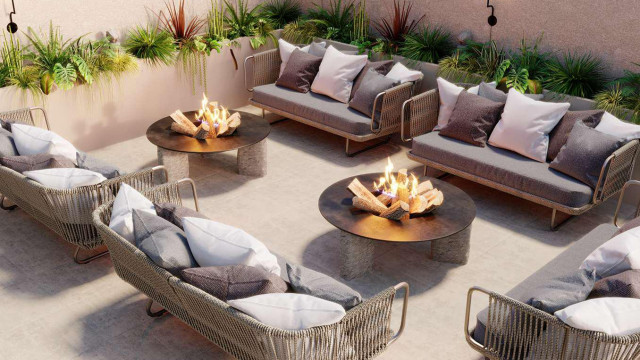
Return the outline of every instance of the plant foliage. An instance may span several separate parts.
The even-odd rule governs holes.
[[[505,51],[497,46],[495,41],[480,43],[471,41],[464,47],[456,51],[453,55],[443,58],[440,62],[439,75],[455,82],[462,82],[477,83],[483,80],[492,81],[495,77],[496,72],[506,56]]]
[[[178,5],[172,0],[172,3],[165,2],[167,14],[160,12],[158,16],[159,21],[163,30],[171,34],[180,48],[186,43],[194,40],[199,35],[206,22],[206,19],[202,19],[197,16],[194,16],[188,19],[184,8],[185,0],[180,0]]]
[[[578,55],[570,52],[564,53],[563,60],[557,59],[552,60],[548,65],[545,74],[545,88],[556,93],[582,97],[591,98],[606,87],[607,79],[601,61],[590,54]]]
[[[314,3],[314,8],[310,9],[308,13],[308,18],[316,24],[322,35],[321,36],[326,38],[348,43],[352,40],[352,34],[355,6],[353,0],[329,0],[326,8]]]
[[[302,16],[302,9],[298,0],[270,0],[262,6],[261,15],[264,19],[271,23],[275,28],[280,29],[284,28],[288,24],[297,20]]]
[[[625,70],[624,75],[614,81],[608,89],[599,93],[594,97],[598,108],[609,112],[620,118],[626,118],[630,116],[632,121],[640,124],[640,73]],[[640,67],[640,64],[634,62],[634,65]]]
[[[159,64],[169,65],[175,62],[175,55],[177,48],[172,35],[155,27],[146,26],[148,27],[137,26],[129,32],[128,36],[124,43],[124,48],[131,54],[136,57],[144,60],[153,65],[161,65]]]
[[[391,53],[397,53],[406,36],[413,32],[417,27],[420,21],[425,18],[425,14],[416,19],[411,19],[411,14],[413,7],[413,3],[402,0],[402,4],[399,0],[394,0],[394,11],[393,16],[390,20],[385,18],[381,18],[373,23],[373,27],[377,30],[380,35],[386,42],[388,49]]]
[[[437,63],[443,57],[451,55],[455,51],[455,46],[452,40],[451,34],[439,27],[431,27],[427,26],[420,31],[414,34],[408,34],[400,49],[400,54],[405,57],[417,61]]]

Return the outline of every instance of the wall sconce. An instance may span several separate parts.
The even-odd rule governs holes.
[[[17,32],[18,28],[18,26],[17,24],[13,22],[13,18],[12,17],[15,13],[16,15],[14,0],[12,0],[12,3],[13,11],[9,13],[10,21],[6,28],[8,32],[12,33],[12,34]]]
[[[487,0],[487,8],[491,8],[491,14],[488,18],[488,24],[492,27],[496,25],[497,23],[497,18],[494,14],[495,10],[494,6],[490,4],[490,0]]]

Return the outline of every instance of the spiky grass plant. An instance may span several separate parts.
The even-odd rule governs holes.
[[[226,10],[225,21],[230,30],[228,35],[230,39],[235,39],[241,37],[249,37],[254,35],[256,25],[259,19],[260,5],[250,10],[249,8],[248,1],[242,0],[237,0],[234,5],[230,1],[226,0],[224,1]]]
[[[400,55],[415,61],[419,61],[436,63],[444,57],[452,54],[456,50],[450,33],[440,27],[432,27],[428,26],[423,28],[415,34],[408,34],[400,49]]]
[[[43,98],[41,88],[39,81],[39,73],[37,68],[32,65],[25,65],[25,51],[18,38],[14,37],[12,33],[8,35],[3,33],[4,40],[0,49],[0,61],[3,65],[7,74],[4,80],[3,86],[13,86],[22,92],[23,98],[26,98],[30,93],[35,101],[40,102]]]
[[[280,29],[284,28],[286,25],[299,19],[302,15],[302,9],[298,0],[270,0],[264,4],[261,9],[261,16],[266,20],[271,23],[273,27]]]
[[[629,70],[625,70],[624,75],[610,84],[609,88],[597,94],[594,98],[597,104],[597,108],[605,110],[621,118],[625,118],[631,115],[631,120],[640,124],[640,73],[634,72]],[[640,67],[640,64],[636,63],[634,65]]]
[[[126,51],[134,56],[147,62],[154,66],[163,65],[169,65],[175,63],[177,48],[173,37],[170,33],[161,30],[156,27],[147,25],[147,27],[137,26],[130,31],[123,45]]]
[[[314,37],[318,37],[323,36],[321,32],[318,28],[315,22],[300,19],[300,20],[287,24],[284,28],[282,34],[282,38],[287,41],[291,43],[298,44],[304,44],[309,43],[313,41]]]
[[[322,32],[322,37],[348,43],[351,41],[355,6],[353,0],[329,0],[328,6],[324,7],[318,4],[314,4],[314,7],[308,11],[308,18],[317,25],[319,30]]]
[[[603,66],[600,60],[590,54],[577,55],[571,52],[566,52],[561,59],[554,59],[549,63],[545,72],[545,80],[544,84],[546,89],[561,94],[590,98],[605,88],[607,81]]]
[[[370,19],[366,7],[366,0],[360,0],[358,4],[355,7],[355,13],[353,19],[353,30],[351,38],[353,42],[364,43],[369,37],[370,23]]]
[[[526,38],[521,39],[519,48],[511,54],[510,59],[512,65],[519,69],[527,69],[530,79],[540,81],[544,80],[546,70],[551,58],[551,54],[540,50],[540,46],[543,40],[543,35],[542,35],[535,39],[534,45],[530,45]]]
[[[441,76],[455,82],[461,82],[478,83],[483,80],[492,81],[499,66],[505,59],[506,55],[504,50],[498,47],[494,40],[486,43],[469,42],[463,49],[458,50],[452,55],[444,58],[440,61],[439,74]]]
[[[412,15],[413,3],[405,0],[394,0],[393,6],[394,10],[393,16],[390,19],[382,18],[372,24],[386,43],[387,49],[389,52],[394,54],[398,52],[401,45],[405,40],[405,37],[416,29],[421,20],[425,18],[426,14],[414,19],[411,19]]]

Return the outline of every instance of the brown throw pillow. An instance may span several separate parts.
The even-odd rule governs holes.
[[[640,217],[638,217],[628,221],[624,224],[620,228],[613,236],[614,237],[620,234],[637,227],[640,226]]]
[[[497,102],[463,91],[460,94],[448,124],[440,130],[440,135],[460,140],[479,147],[484,147],[493,129],[500,119],[500,116],[504,108],[505,104]]]
[[[368,73],[369,69],[373,69],[380,74],[385,75],[390,71],[394,64],[392,60],[387,60],[385,61],[372,62],[368,61],[367,63],[355,79],[353,84],[352,91],[350,96],[350,100],[352,100],[357,92],[363,81],[366,74]]]
[[[183,221],[184,218],[189,217],[199,218],[208,220],[209,218],[192,209],[184,207],[170,203],[154,203],[157,215],[179,227],[180,229],[184,230]]]
[[[322,58],[312,55],[298,49],[295,49],[291,55],[285,68],[279,79],[276,81],[276,85],[291,89],[303,93],[309,92],[312,83],[318,72]]]
[[[581,122],[576,122],[570,133],[566,143],[561,149],[558,155],[551,163],[549,167],[572,177],[586,184],[595,189],[600,175],[601,169],[606,159],[615,151],[624,145],[625,141],[604,133],[598,131],[587,126]]]
[[[399,82],[393,79],[388,78],[372,69],[370,69],[364,78],[362,83],[357,92],[349,104],[349,107],[362,113],[368,117],[372,116],[374,107],[374,103],[378,95],[383,92],[390,89],[399,84]],[[380,111],[382,99],[382,96],[378,100],[378,105],[377,110]]]
[[[13,170],[22,173],[26,171],[30,171],[54,168],[75,168],[75,164],[70,160],[65,157],[56,155],[46,154],[37,154],[36,155],[8,156],[0,158],[0,164]]]
[[[288,288],[286,282],[280,277],[259,268],[243,265],[235,265],[233,266],[205,267],[186,269],[181,272],[182,279],[192,285],[197,287],[219,299],[225,301],[244,298],[262,294],[275,293],[282,293],[286,292]]]
[[[547,157],[547,161],[551,162],[556,158],[562,147],[566,142],[572,129],[576,122],[581,121],[587,126],[594,129],[600,122],[605,112],[601,110],[590,110],[588,111],[568,111],[556,126],[549,134],[549,143]]]
[[[589,297],[590,298],[612,297],[635,298],[640,299],[640,270],[628,270],[616,275],[611,276],[597,281]]]

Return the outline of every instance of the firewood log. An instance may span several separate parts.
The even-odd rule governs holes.
[[[377,199],[386,206],[388,206],[392,203],[393,197],[385,193],[383,193],[379,195],[378,194]]]
[[[428,206],[429,201],[423,196],[418,195],[411,198],[409,203],[410,207],[410,213],[413,214],[419,214],[425,211],[427,206]]]
[[[361,210],[363,210],[377,215],[381,213],[382,208],[378,207],[376,207],[373,203],[368,200],[361,198],[357,196],[354,196],[352,200],[353,204],[353,206]]]
[[[217,135],[218,137],[227,135],[229,128],[227,123],[225,122],[218,122],[217,125],[218,125],[217,130]]]
[[[409,202],[410,192],[408,188],[402,183],[400,183],[397,190],[397,195],[398,201],[401,201],[407,203]]]
[[[400,169],[398,172],[396,180],[398,183],[402,185],[403,184],[407,181],[408,177],[407,173],[407,169]]]
[[[174,121],[171,125],[171,130],[181,134],[189,136],[193,136],[195,133],[190,129],[192,128],[188,128],[179,123],[175,122]]]
[[[208,124],[206,121],[202,121],[200,125],[198,127],[196,132],[194,136],[194,138],[202,140],[202,139],[206,139],[209,135],[209,133],[210,129]]]
[[[423,182],[418,185],[418,190],[417,188],[418,195],[421,195],[433,189],[433,187],[432,183],[428,180],[424,182]]]
[[[433,189],[421,194],[428,200],[426,201],[430,201],[433,200],[437,195],[439,190]]]
[[[381,212],[379,216],[385,218],[392,220],[400,220],[404,217],[409,213],[409,205],[402,201],[398,201],[385,211]]]
[[[349,184],[348,189],[356,196],[369,201],[377,208],[378,208],[380,213],[388,208],[381,202],[363,185],[361,183],[357,178],[354,178],[352,182]]]
[[[191,135],[195,134],[197,128],[194,123],[187,118],[180,110],[177,110],[169,116],[177,123],[188,129],[189,129]]]

